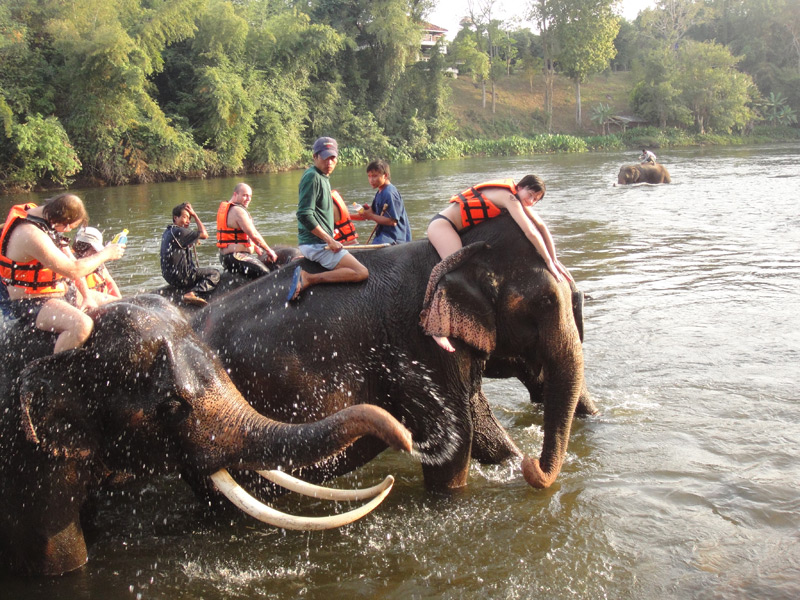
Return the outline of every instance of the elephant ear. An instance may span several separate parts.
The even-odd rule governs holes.
[[[426,335],[432,335],[458,338],[477,349],[489,353],[494,350],[496,342],[496,326],[493,303],[480,279],[479,268],[471,259],[480,251],[489,247],[485,242],[475,242],[447,257],[434,267],[427,286],[420,323]]]
[[[89,435],[91,427],[89,419],[93,397],[89,390],[91,374],[85,371],[89,354],[86,349],[75,349],[31,361],[19,375],[16,386],[20,403],[21,428],[28,440],[36,444],[50,456],[57,457],[86,459],[92,454],[93,444]]]

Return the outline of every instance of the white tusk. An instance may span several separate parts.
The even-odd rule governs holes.
[[[262,470],[257,472],[263,477],[291,491],[315,498],[340,501],[354,501],[372,498],[386,489],[392,487],[394,479],[390,474],[381,483],[369,488],[348,490],[323,487],[308,483],[298,479],[284,472],[275,470]]]
[[[369,502],[358,508],[341,514],[324,517],[302,517],[285,514],[262,503],[246,492],[230,475],[224,468],[209,476],[217,489],[242,511],[263,522],[281,528],[295,530],[319,530],[336,528],[350,523],[366,515],[379,505],[387,496],[393,485],[393,478],[381,493]]]

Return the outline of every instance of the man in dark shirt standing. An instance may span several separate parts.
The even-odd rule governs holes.
[[[188,290],[183,296],[183,301],[188,304],[199,306],[205,306],[208,302],[197,294],[208,294],[216,288],[220,280],[220,273],[217,269],[199,267],[195,246],[199,241],[209,237],[206,229],[189,203],[181,203],[172,210],[173,224],[168,226],[162,236],[161,253],[161,268],[164,279],[172,286],[181,290]],[[198,227],[194,230],[189,228],[192,218]]]

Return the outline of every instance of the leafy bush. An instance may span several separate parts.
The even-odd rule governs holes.
[[[590,136],[583,139],[589,150],[593,151],[612,150],[620,150],[625,149],[625,145],[619,135],[611,134],[612,135]]]
[[[70,177],[80,171],[81,163],[75,150],[72,146],[68,136],[58,119],[52,116],[45,118],[37,114],[29,117],[25,123],[12,125],[9,146],[11,150],[11,159],[7,168],[4,186],[9,188],[18,187],[24,189],[31,189],[47,180],[60,186],[66,186],[71,182]]]
[[[466,143],[454,137],[447,137],[437,142],[431,143],[414,157],[421,160],[434,160],[441,159],[458,158],[466,155],[465,152]]]
[[[640,148],[644,147],[649,148],[658,148],[665,144],[665,138],[661,130],[653,126],[640,127],[630,128],[622,134],[622,139],[626,146]]]
[[[773,141],[791,141],[800,140],[800,128],[790,127],[755,126],[750,134],[751,140],[768,142]]]

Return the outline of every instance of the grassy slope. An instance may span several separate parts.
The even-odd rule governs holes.
[[[532,93],[528,79],[523,75],[513,74],[497,82],[497,94],[496,113],[492,115],[490,89],[487,85],[486,108],[482,108],[481,87],[464,76],[451,80],[452,94],[452,111],[461,128],[461,133],[470,137],[492,137],[517,134],[546,133],[543,109],[544,82],[541,76],[534,77]],[[582,135],[601,134],[600,130],[591,120],[592,109],[599,103],[609,104],[617,115],[632,115],[629,100],[632,76],[630,72],[608,73],[599,74],[581,86],[583,127],[577,126],[575,118],[575,85],[568,79],[558,76],[554,85],[553,133]]]

